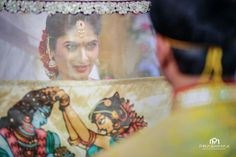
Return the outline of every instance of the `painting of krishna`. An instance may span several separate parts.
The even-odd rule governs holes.
[[[130,135],[142,132],[143,129],[150,127],[168,114],[170,103],[166,101],[170,94],[169,88],[163,88],[166,84],[161,79],[144,79],[146,80],[135,79],[131,81],[127,80],[121,80],[77,82],[42,82],[37,81],[31,82],[18,81],[12,84],[12,81],[0,81],[0,105],[2,109],[0,112],[0,157],[65,157],[84,156],[91,157],[103,150],[107,150],[115,144],[126,140]],[[152,87],[153,83],[163,92],[159,93]]]

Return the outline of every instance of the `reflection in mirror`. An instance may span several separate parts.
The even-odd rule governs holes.
[[[65,15],[61,14],[49,15],[45,13],[37,14],[13,14],[2,11],[0,14],[0,29],[0,52],[0,79],[11,80],[46,80],[50,79],[55,80],[88,80],[115,79],[159,76],[158,63],[155,56],[156,48],[156,42],[151,23],[147,14],[134,14],[130,13],[125,15],[115,14],[109,14],[101,15],[93,14],[89,15],[79,14],[74,15],[70,14]]]
[[[47,74],[51,79],[74,80],[82,80],[95,79],[90,76],[93,69],[97,69],[96,66],[96,62],[98,62],[99,49],[98,42],[98,36],[100,32],[100,18],[98,14],[93,14],[88,16],[80,14],[75,15],[65,14],[55,14],[47,17],[46,24],[46,28],[43,32],[42,39],[40,43],[39,49],[40,57],[42,61]]]

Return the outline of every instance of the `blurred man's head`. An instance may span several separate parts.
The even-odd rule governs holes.
[[[177,0],[153,0],[150,14],[155,28],[157,32],[158,46],[158,50],[157,55],[164,74],[173,85],[176,88],[195,83],[198,80],[199,76],[203,70],[205,63],[207,51],[210,46],[218,46],[222,48],[224,54],[222,59],[223,73],[226,79],[233,77],[236,67],[236,1],[232,0]]]

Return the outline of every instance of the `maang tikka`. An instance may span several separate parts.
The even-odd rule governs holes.
[[[76,29],[79,34],[80,37],[83,38],[85,33],[85,22],[81,20],[78,20],[76,23]]]

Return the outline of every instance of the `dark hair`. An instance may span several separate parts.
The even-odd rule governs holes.
[[[6,117],[1,117],[0,122],[0,128],[4,128],[8,127],[12,128],[16,128],[21,125],[25,117],[25,116],[29,116],[31,121],[32,121],[34,113],[41,107],[45,106],[49,106],[51,111],[53,104],[51,100],[52,99],[51,96],[48,95],[42,92],[43,89],[39,89],[41,90],[34,90],[27,93],[24,97],[8,110],[7,115]],[[47,115],[48,116],[51,114]]]
[[[49,41],[50,49],[55,50],[55,46],[57,38],[66,34],[67,31],[73,28],[78,20],[81,20],[88,23],[92,26],[93,29],[95,34],[99,35],[101,27],[101,24],[100,15],[96,14],[87,15],[81,14],[75,14],[77,15],[69,14],[64,14],[56,13],[58,14],[50,15],[48,16],[46,22],[46,32],[50,39]]]
[[[152,0],[151,10],[150,14],[153,24],[153,25],[157,32],[165,36],[176,39],[186,41],[203,44],[208,46],[213,45],[222,47],[223,51],[223,75],[233,75],[235,71],[236,67],[236,54],[235,56],[236,50],[236,15],[236,1],[232,0],[177,0],[179,1],[171,0]],[[194,68],[194,66],[189,66],[189,62],[186,62],[185,58],[188,58],[190,55],[180,50],[173,49],[174,55],[180,68],[181,72],[185,73],[192,74],[200,73],[202,66]],[[208,47],[204,47],[201,51],[205,53],[207,48]],[[202,64],[204,59],[199,59],[200,62],[196,64]],[[202,58],[202,53],[199,54],[198,58]],[[190,70],[183,69],[183,67],[188,69]],[[193,67],[193,71],[191,71],[192,67]]]
[[[122,105],[125,101],[125,99],[120,97],[118,92],[116,92],[113,96],[109,98],[105,98],[100,101],[99,102],[96,106],[94,110],[89,114],[89,119],[90,119],[92,123],[96,123],[96,114],[99,113],[107,117],[112,121],[114,129],[118,130],[122,127],[129,126],[130,122],[127,111],[124,109]],[[114,118],[112,114],[113,112],[118,113],[116,114],[120,117]],[[107,100],[109,104],[108,105],[106,104]],[[116,124],[119,124],[117,127]]]

